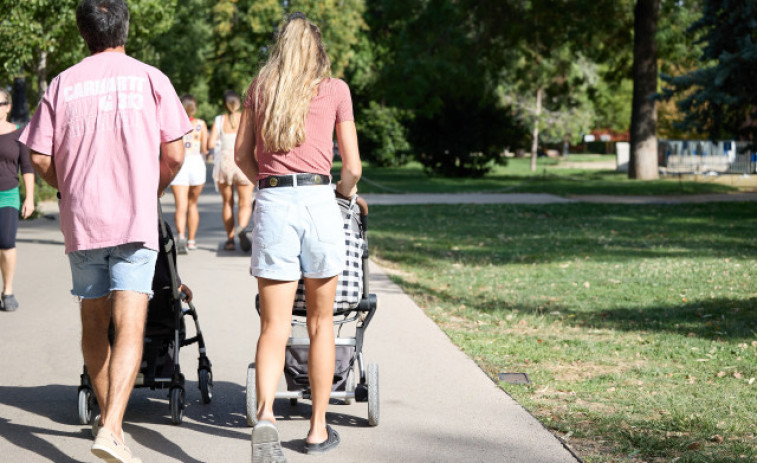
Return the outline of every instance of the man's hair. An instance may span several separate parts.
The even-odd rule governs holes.
[[[91,53],[97,53],[109,48],[124,46],[127,40],[129,27],[129,10],[124,0],[82,0],[77,9],[76,14],[78,30],[88,47]]]

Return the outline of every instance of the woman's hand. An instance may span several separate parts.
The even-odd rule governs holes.
[[[351,200],[354,195],[357,194],[357,186],[353,185],[349,190],[345,191],[345,184],[339,179],[336,186],[336,193],[338,197],[342,197],[344,199]]]
[[[34,201],[31,199],[27,198],[23,203],[21,209],[21,214],[23,218],[23,219],[27,219],[29,217],[34,213],[35,209]]]

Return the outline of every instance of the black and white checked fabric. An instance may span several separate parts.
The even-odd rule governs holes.
[[[356,197],[349,201],[337,197],[344,221],[344,225],[346,256],[345,267],[341,275],[339,275],[334,306],[334,312],[357,306],[362,296],[363,284],[363,274],[362,259],[365,243],[360,224],[360,210],[355,202]],[[304,282],[301,278],[298,284],[294,305],[295,309],[305,309],[305,295]]]

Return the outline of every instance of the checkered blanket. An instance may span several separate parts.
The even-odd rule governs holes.
[[[365,244],[360,222],[360,211],[357,205],[355,196],[351,201],[339,198],[337,200],[341,210],[344,221],[344,225],[346,256],[344,271],[339,275],[334,307],[334,311],[344,310],[357,306],[362,296],[363,286],[363,271],[362,260]],[[301,278],[298,285],[295,300],[294,307],[298,309],[305,309],[305,295],[304,282]]]

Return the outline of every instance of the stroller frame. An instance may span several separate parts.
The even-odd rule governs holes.
[[[356,305],[334,311],[334,325],[338,333],[335,339],[335,347],[337,351],[341,348],[354,349],[354,358],[350,358],[349,368],[343,385],[338,387],[334,382],[330,395],[330,399],[338,399],[349,405],[354,401],[368,403],[368,421],[371,426],[377,426],[379,422],[379,371],[378,364],[366,362],[363,355],[363,347],[365,331],[373,318],[378,307],[378,297],[369,291],[369,250],[366,232],[368,211],[367,205],[362,198],[358,198],[357,204],[360,209],[360,227],[364,242],[361,259],[362,269],[362,292],[360,300]],[[306,377],[291,378],[285,367],[284,375],[288,386],[287,391],[277,391],[275,399],[289,399],[291,405],[295,407],[300,399],[311,399],[311,389]],[[257,422],[257,407],[255,363],[248,365],[246,392],[246,412],[248,426],[254,426]],[[287,342],[287,354],[291,353],[293,349],[310,347],[310,338],[290,336]],[[294,308],[293,309],[292,327],[306,327],[306,309]],[[355,322],[355,337],[340,337],[342,327]],[[257,313],[260,313],[259,295],[255,301]]]
[[[186,301],[186,295],[179,292],[179,280],[175,264],[176,253],[175,242],[164,220],[161,206],[158,202],[160,238],[159,245],[166,258],[171,285],[167,301],[171,305],[173,318],[173,373],[169,376],[158,376],[153,374],[158,366],[156,357],[146,358],[150,354],[156,354],[156,349],[146,344],[154,339],[162,342],[167,339],[165,332],[155,329],[151,331],[146,319],[146,325],[144,337],[145,344],[141,361],[145,366],[141,366],[134,385],[135,388],[148,387],[152,390],[168,388],[169,406],[172,423],[177,425],[182,423],[185,404],[185,378],[181,371],[179,360],[181,347],[197,343],[199,352],[198,363],[198,383],[203,403],[208,404],[212,399],[213,380],[211,362],[207,356],[204,338],[200,328],[196,309],[192,303]],[[78,402],[79,422],[83,425],[92,424],[93,430],[98,424],[93,422],[93,411],[97,405],[92,384],[85,364],[78,389]],[[188,315],[192,317],[195,327],[196,335],[187,339],[184,317]],[[112,324],[108,334],[112,342]],[[187,307],[182,306],[182,301],[186,303]]]

